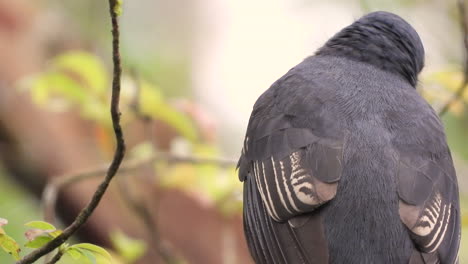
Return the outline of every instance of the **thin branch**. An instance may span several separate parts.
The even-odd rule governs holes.
[[[120,194],[129,207],[138,217],[146,228],[151,240],[151,244],[155,246],[153,248],[164,263],[170,264],[181,263],[181,260],[171,247],[161,238],[158,217],[160,197],[156,198],[156,200],[153,204],[157,208],[154,210],[150,210],[147,203],[136,196],[128,186],[128,178],[122,177],[117,181]],[[151,119],[141,113],[139,105],[140,97],[139,91],[141,86],[139,79],[135,74],[134,79],[137,80],[137,95],[135,98],[135,111],[138,117],[145,123],[147,135],[150,139],[153,146],[156,146],[155,128]],[[154,173],[154,168],[152,163],[147,163],[139,168],[146,169],[153,175]]]
[[[54,264],[58,262],[61,258],[63,255],[63,253],[60,249],[55,256],[54,254],[54,257],[48,262],[46,263],[49,264]]]
[[[105,174],[107,170],[107,166],[98,166],[98,167],[86,170],[81,172],[69,174],[55,178],[45,186],[42,196],[42,202],[46,222],[55,223],[55,207],[59,191],[68,186],[81,181],[92,178],[99,177]],[[124,162],[119,170],[119,174],[122,174],[133,171],[139,168],[140,166],[157,161],[165,161],[171,163],[211,164],[223,167],[232,167],[236,165],[236,161],[227,159],[215,159],[195,157],[180,156],[172,154],[162,153],[158,153],[150,156],[144,159],[137,159]]]
[[[107,165],[102,165],[97,167],[80,172],[67,174],[59,177],[56,177],[46,185],[42,194],[42,201],[45,219],[48,222],[54,224],[56,220],[55,211],[58,194],[62,189],[84,180],[104,176],[108,167]],[[124,162],[120,167],[117,175],[123,175],[126,173],[134,171],[138,169],[142,166],[148,164],[158,161],[163,161],[171,163],[209,164],[211,164],[225,168],[236,166],[236,161],[227,159],[215,159],[195,157],[179,156],[174,154],[162,153],[154,154],[144,159],[137,159]],[[156,224],[154,222],[154,217],[149,210],[131,199],[127,198],[131,207],[135,210],[150,232],[152,240],[158,240],[159,234],[158,230],[153,228]],[[174,254],[170,253],[172,250],[166,245],[160,242],[153,241],[153,244],[158,245],[158,252],[167,263],[177,263],[178,257]],[[121,194],[125,196],[125,191]]]
[[[120,123],[120,114],[119,110],[120,94],[121,72],[121,65],[119,49],[119,28],[117,14],[117,0],[109,0],[109,8],[112,26],[113,67],[114,65],[112,88],[111,105],[110,109],[115,136],[117,146],[115,151],[113,160],[108,169],[105,178],[96,190],[91,200],[70,225],[65,229],[63,233],[42,247],[33,251],[17,262],[17,264],[31,264],[41,257],[56,249],[75,233],[87,220],[95,210],[106,191],[109,184],[117,172],[125,154],[125,146],[122,129]]]
[[[458,7],[460,14],[460,21],[462,32],[464,47],[463,78],[462,84],[458,89],[452,98],[443,106],[439,112],[439,116],[444,115],[452,105],[462,97],[468,86],[468,17],[466,9],[466,5],[463,0],[458,0]]]
[[[128,205],[136,214],[141,220],[148,231],[151,239],[152,245],[154,245],[157,251],[163,262],[168,264],[179,263],[179,259],[166,244],[162,241],[157,223],[155,217],[152,212],[148,208],[144,202],[138,201],[135,197],[130,191],[127,184],[123,181],[122,177],[118,183],[119,189],[121,194],[125,201]]]
[[[54,224],[56,220],[55,213],[56,204],[58,193],[63,189],[69,186],[87,179],[106,175],[109,165],[104,165],[97,168],[91,169],[76,173],[63,175],[55,178],[47,184],[43,191],[42,195],[42,199],[44,216],[45,221]],[[137,161],[132,161],[126,162],[121,166],[119,170],[119,175],[129,171],[136,169],[142,162],[146,162],[146,160],[141,160]]]

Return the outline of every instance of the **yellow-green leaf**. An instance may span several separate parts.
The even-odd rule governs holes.
[[[32,221],[27,223],[26,222],[25,226],[37,229],[44,230],[56,230],[56,227],[49,223],[42,221]]]
[[[99,123],[100,124],[107,126],[111,126],[112,123],[110,115],[108,113],[108,104],[101,101],[97,100],[94,98],[90,98],[85,103],[81,105],[81,115],[86,119],[95,121]]]
[[[59,236],[59,235],[63,233],[63,231],[61,230],[54,230],[56,231],[48,232],[48,233],[51,237],[55,238]]]
[[[87,250],[81,250],[80,248],[81,253],[86,257],[89,262],[89,263],[96,264],[97,264],[96,257],[94,253],[94,252]]]
[[[109,260],[111,260],[111,255],[103,248],[93,244],[87,243],[82,243],[71,246],[71,248],[75,248],[87,250],[102,256]]]
[[[93,54],[82,51],[71,51],[56,57],[53,61],[53,65],[55,69],[63,74],[71,74],[81,82],[83,87],[89,88],[89,90],[95,95],[100,96],[105,94],[107,89],[108,75],[106,70],[103,64],[99,58]]]
[[[12,238],[9,236],[5,234],[0,234],[0,247],[6,252],[11,255],[15,260],[19,260],[20,259],[19,252],[21,251],[19,246],[17,242]]]
[[[160,90],[150,84],[146,82],[141,82],[140,88],[139,103],[139,108],[142,113],[151,117],[162,121],[168,124],[175,129],[184,137],[192,141],[196,140],[197,136],[197,132],[192,121],[184,114],[179,111],[166,102]]]
[[[116,3],[114,11],[117,15],[118,16],[122,15],[123,10],[122,7],[122,0],[117,0]]]
[[[83,257],[84,256],[82,252],[79,250],[75,248],[67,248],[65,252],[65,254],[67,254],[71,256],[74,260],[77,260]]]
[[[39,248],[46,244],[53,239],[53,238],[47,235],[47,236],[42,235],[35,238],[31,241],[27,242],[25,245],[25,247],[32,248]]]
[[[33,78],[31,86],[31,94],[34,101],[38,104],[61,110],[74,103],[80,104],[86,101],[88,96],[77,81],[64,74],[56,72],[48,72]]]
[[[138,240],[130,238],[120,231],[115,231],[111,233],[111,241],[114,247],[117,251],[128,263],[132,263],[142,257],[146,250],[147,246],[142,240]]]

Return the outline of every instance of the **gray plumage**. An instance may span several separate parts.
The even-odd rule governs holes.
[[[424,264],[435,263],[456,264],[460,238],[460,215],[457,180],[442,124],[434,111],[416,91],[417,76],[424,66],[424,49],[416,31],[400,17],[386,12],[374,12],[363,17],[338,33],[312,56],[307,58],[274,83],[255,103],[249,123],[239,164],[239,179],[244,182],[244,229],[249,249],[256,263],[348,263],[352,264],[399,263]]]

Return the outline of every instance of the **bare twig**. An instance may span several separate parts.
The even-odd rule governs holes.
[[[63,253],[60,249],[55,256],[54,254],[54,257],[48,262],[46,263],[49,264],[54,264],[58,262],[61,258],[63,255]]]
[[[51,223],[55,223],[55,208],[58,192],[64,188],[80,181],[92,178],[103,176],[107,170],[107,166],[98,166],[98,167],[86,170],[81,172],[69,174],[55,178],[45,186],[42,196],[42,202],[44,210],[45,220]],[[158,153],[160,154],[155,154],[144,159],[137,159],[124,162],[119,170],[119,174],[123,174],[138,169],[140,166],[157,161],[165,161],[171,163],[211,164],[212,164],[222,167],[231,167],[236,165],[236,161],[227,159],[215,159],[195,157],[180,156],[164,153]]]
[[[154,215],[151,210],[149,210],[145,203],[136,199],[134,195],[130,191],[127,184],[121,179],[118,183],[120,192],[123,198],[128,205],[136,214],[141,220],[148,231],[151,239],[152,244],[156,249],[163,262],[168,264],[179,263],[179,259],[166,244],[162,241],[157,223]]]
[[[460,22],[462,30],[463,41],[464,45],[464,51],[463,74],[463,80],[461,85],[456,92],[452,98],[443,106],[439,112],[439,116],[444,115],[452,105],[462,97],[468,86],[468,17],[464,0],[457,0],[458,7],[460,14]]]
[[[55,178],[46,185],[42,194],[42,201],[45,219],[47,222],[55,224],[55,211],[58,193],[63,189],[74,184],[84,180],[99,177],[105,175],[108,165],[102,165],[97,167],[80,172],[68,174]],[[120,175],[137,170],[143,165],[150,164],[156,161],[163,161],[171,163],[211,164],[223,167],[233,167],[237,164],[235,160],[223,159],[215,159],[195,157],[179,156],[174,154],[160,153],[149,156],[144,159],[140,159],[130,160],[123,163],[118,171]],[[127,197],[127,200],[132,208],[142,220],[149,231],[152,239],[154,245],[158,245],[157,251],[166,263],[177,263],[178,258],[176,254],[172,254],[170,248],[159,240],[159,232],[157,228],[157,223],[154,222],[155,216],[143,205],[132,199]],[[124,197],[126,192],[121,192]]]
[[[105,175],[110,165],[102,165],[102,166],[88,170],[76,173],[68,174],[55,178],[47,184],[43,191],[42,196],[42,200],[44,211],[44,219],[48,222],[54,224],[56,220],[55,214],[55,210],[57,198],[59,191],[75,183],[80,182],[87,179]],[[138,167],[141,162],[147,162],[142,160],[140,161],[134,161],[126,162],[125,165],[122,165],[119,170],[119,174],[132,170]]]
[[[147,203],[143,200],[135,195],[136,194],[129,189],[128,178],[122,177],[117,181],[120,194],[129,207],[141,221],[147,230],[151,240],[152,248],[160,257],[163,263],[170,264],[181,263],[181,259],[167,243],[161,238],[158,217],[160,199],[159,195],[152,204],[155,208],[154,210],[150,210]],[[155,129],[152,120],[148,117],[141,113],[139,104],[141,84],[135,74],[134,79],[138,81],[137,86],[137,95],[135,98],[135,102],[134,106],[137,117],[141,119],[145,124],[147,132],[147,136],[150,138],[152,146],[156,146]],[[141,166],[141,169],[148,170],[152,176],[154,173],[154,168],[152,163],[148,163]],[[158,194],[161,192],[155,192]]]
[[[121,72],[121,65],[119,49],[119,28],[117,14],[117,0],[109,0],[109,7],[112,25],[112,34],[113,38],[112,42],[113,50],[113,67],[114,65],[112,88],[111,105],[110,109],[115,136],[117,146],[115,151],[113,160],[108,169],[105,178],[96,190],[91,200],[70,225],[65,229],[63,233],[42,247],[33,251],[17,262],[17,264],[31,264],[41,257],[49,253],[60,246],[80,228],[84,224],[94,211],[98,205],[112,179],[117,172],[125,154],[125,146],[122,129],[120,123],[120,114],[119,110],[120,94]]]

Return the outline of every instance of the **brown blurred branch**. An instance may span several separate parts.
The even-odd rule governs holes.
[[[100,177],[106,173],[108,165],[103,165],[95,168],[76,173],[68,174],[55,178],[46,185],[42,194],[42,201],[44,213],[44,217],[47,222],[55,224],[55,211],[58,193],[63,189],[74,184],[90,178]],[[151,212],[144,204],[134,199],[130,193],[126,189],[119,185],[122,196],[132,209],[143,222],[150,233],[153,244],[157,246],[158,253],[166,263],[178,263],[179,258],[168,246],[161,241],[154,215]],[[137,159],[124,162],[119,169],[119,176],[138,169],[142,166],[157,161],[165,161],[171,163],[211,164],[223,167],[232,167],[236,165],[236,160],[220,159],[214,159],[195,157],[180,156],[166,153],[158,153],[150,156],[144,159]]]
[[[107,165],[103,165],[91,169],[76,173],[64,175],[65,176],[57,177],[48,183],[44,189],[42,196],[42,202],[44,209],[45,220],[51,223],[55,223],[55,207],[57,199],[57,195],[60,190],[64,188],[80,181],[101,176],[105,174],[107,170]],[[137,169],[144,164],[151,163],[157,161],[165,161],[171,163],[181,163],[204,164],[213,164],[222,167],[230,167],[236,165],[236,161],[227,159],[215,159],[195,157],[180,156],[166,153],[162,153],[158,154],[155,154],[145,159],[137,159],[124,162],[120,168],[119,174],[123,174]]]
[[[464,0],[457,0],[458,7],[460,14],[460,22],[462,30],[463,41],[464,45],[464,51],[463,74],[463,80],[461,85],[456,92],[452,98],[443,106],[439,112],[439,117],[445,114],[451,106],[453,104],[462,97],[468,85],[468,17]]]
[[[113,66],[114,66],[112,87],[111,104],[110,111],[117,145],[113,160],[108,169],[105,178],[96,190],[91,200],[70,225],[65,229],[63,233],[42,247],[33,251],[17,262],[17,264],[31,264],[41,257],[49,253],[60,246],[80,228],[87,220],[95,210],[106,191],[109,184],[117,172],[125,154],[125,146],[122,129],[120,123],[120,114],[119,109],[120,95],[121,71],[121,65],[119,47],[119,30],[117,8],[117,0],[109,0],[109,8],[112,25]]]
[[[145,227],[150,237],[152,247],[161,259],[163,263],[170,264],[181,263],[180,259],[171,247],[161,238],[159,224],[157,220],[157,214],[159,210],[159,196],[153,204],[157,205],[154,211],[150,210],[148,206],[142,198],[135,195],[129,187],[128,178],[122,177],[117,182],[120,193],[124,201],[140,220]],[[156,146],[154,128],[152,121],[149,117],[144,115],[141,111],[139,101],[140,103],[140,96],[141,82],[135,71],[132,72],[133,78],[136,82],[137,95],[134,99],[133,106],[135,112],[138,118],[142,120],[147,128],[148,136],[151,140],[152,147]],[[148,167],[148,171],[150,171],[152,176],[154,173],[154,169],[151,163],[146,163],[146,166],[141,167]]]

